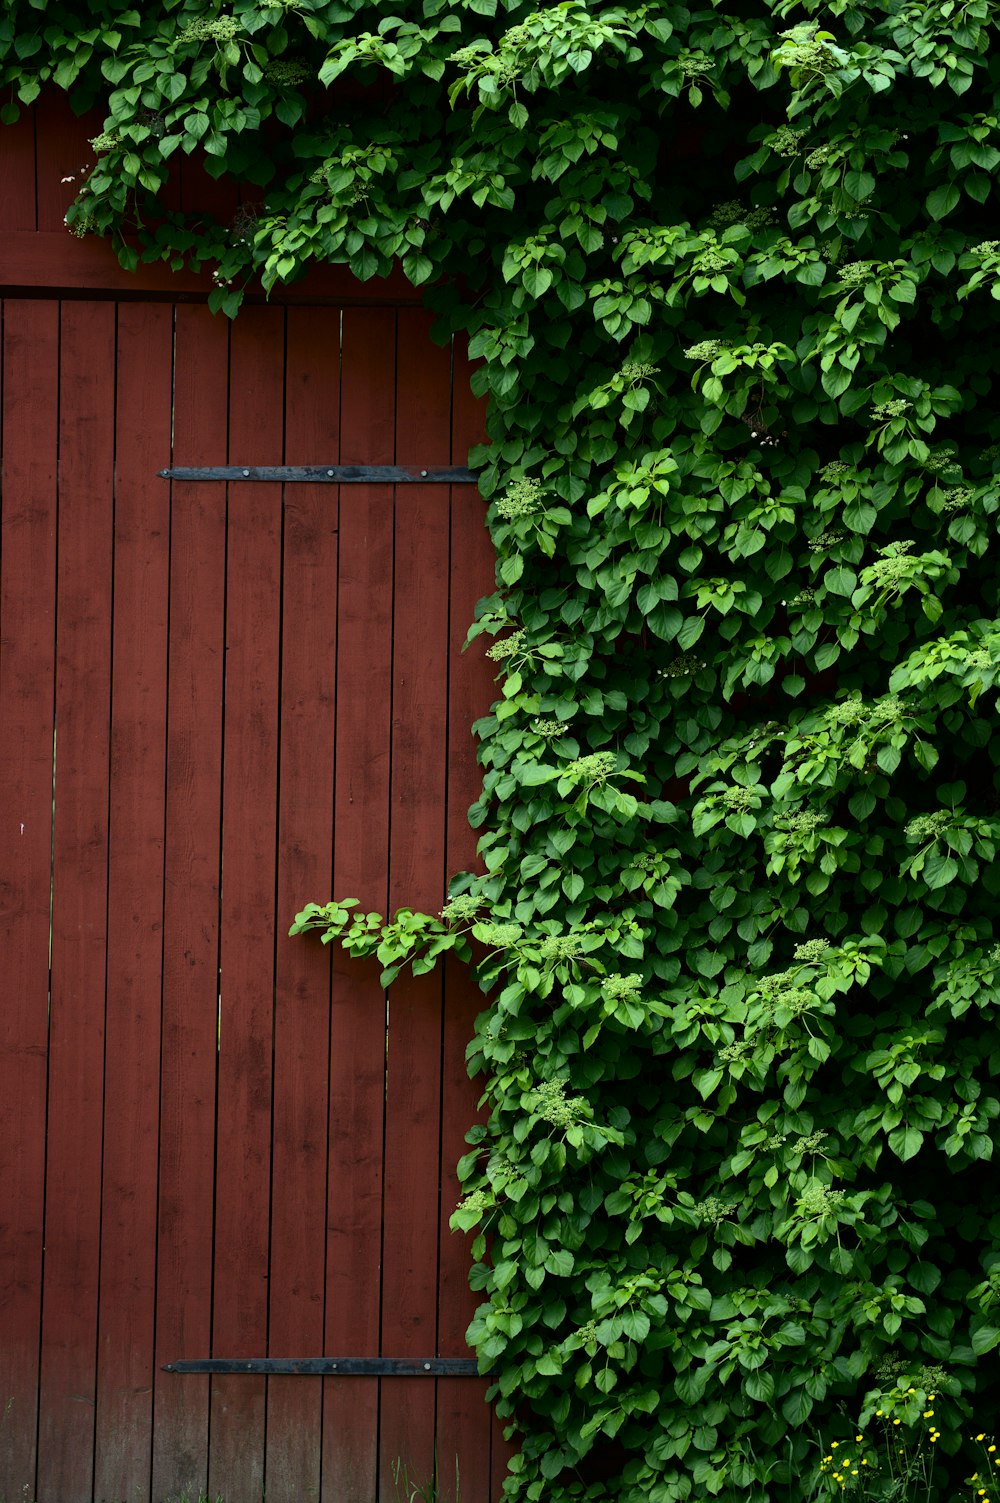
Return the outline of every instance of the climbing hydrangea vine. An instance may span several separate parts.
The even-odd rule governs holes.
[[[488,997],[469,1050],[490,1111],[471,1133],[455,1227],[470,1235],[481,1306],[469,1334],[521,1444],[507,1485],[512,1501],[798,1498],[838,1413],[918,1418],[933,1391],[938,1473],[964,1476],[958,1438],[997,1398],[1000,1225],[991,1189],[998,1114],[1000,943],[997,510],[1000,241],[994,239],[1000,125],[996,0],[723,0],[686,7],[565,0],[538,9],[512,0],[269,0],[168,0],[139,12],[122,0],[10,0],[0,30],[7,121],[49,85],[107,113],[69,228],[115,237],[121,257],[213,266],[215,309],[235,314],[245,287],[295,279],[312,261],[342,262],[367,279],[398,263],[479,362],[475,388],[489,398],[489,443],[473,453],[497,555],[497,588],[471,629],[490,638],[498,698],[480,724],[482,875],[458,874],[441,917],[404,912],[376,929],[343,902],[308,904],[295,922],[397,971],[453,950],[474,965]],[[236,223],[184,222],[158,198],[185,153],[260,190]]]

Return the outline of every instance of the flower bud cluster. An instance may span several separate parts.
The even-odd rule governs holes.
[[[633,383],[639,382],[659,373],[660,367],[646,363],[629,361],[622,366],[619,374],[626,380]]]
[[[639,974],[622,975],[618,974],[611,974],[604,978],[601,984],[601,988],[605,995],[614,1000],[619,1000],[636,996],[640,992],[643,985],[643,977]]]
[[[791,157],[797,155],[801,149],[801,144],[808,133],[803,130],[796,130],[786,125],[778,128],[774,134],[768,139],[767,143],[776,154],[783,157]]]
[[[808,834],[825,825],[826,820],[823,814],[813,811],[801,811],[794,813],[778,816],[775,820],[775,826],[780,830],[795,834]],[[799,958],[799,950],[807,947],[801,946],[795,952],[796,958]],[[821,941],[809,943],[826,943]]]
[[[473,894],[459,894],[450,900],[441,911],[440,917],[446,922],[451,923],[464,921],[473,918],[481,909],[483,905],[482,899]]]
[[[486,656],[497,663],[508,659],[520,650],[525,636],[525,630],[517,629],[507,637],[494,642],[487,650]]]
[[[549,1079],[540,1082],[534,1089],[535,1102],[534,1109],[535,1115],[557,1127],[567,1128],[590,1116],[586,1098],[579,1096],[567,1099],[565,1095],[565,1081],[557,1079]]]
[[[825,957],[830,952],[830,943],[824,939],[813,939],[796,946],[793,952],[793,958],[799,961],[809,963],[817,961]]]
[[[844,530],[832,529],[824,532],[809,542],[808,546],[810,551],[817,553],[824,552],[846,540],[848,535]]]
[[[718,1224],[734,1213],[736,1207],[733,1203],[725,1201],[717,1197],[711,1196],[702,1201],[697,1202],[693,1208],[694,1213],[704,1222],[714,1225]]]
[[[213,19],[204,19],[193,22],[181,33],[178,39],[181,43],[195,41],[211,40],[221,44],[233,41],[242,34],[243,29],[237,18],[230,16],[224,16]]]
[[[292,87],[312,77],[311,70],[303,64],[295,60],[278,58],[270,61],[263,68],[265,80],[274,87]]]
[[[724,255],[717,251],[707,250],[698,257],[697,265],[699,270],[710,273],[719,272],[730,269],[730,263]]]
[[[727,348],[730,342],[726,340],[713,339],[704,341],[687,348],[683,352],[686,358],[702,361],[710,361]]]
[[[512,482],[495,504],[498,514],[506,520],[511,520],[534,513],[538,508],[542,492],[541,483],[534,479],[524,478]]]
[[[833,1190],[828,1186],[812,1179],[799,1195],[797,1203],[798,1209],[808,1216],[823,1216],[835,1214],[846,1198],[846,1192]]]
[[[570,762],[564,770],[563,775],[578,781],[584,781],[590,784],[604,784],[616,769],[617,758],[613,752],[599,752],[589,754]]]
[[[865,283],[870,279],[872,263],[867,261],[852,261],[844,264],[838,271],[838,280],[845,285],[860,285]]]
[[[913,842],[924,841],[937,841],[951,825],[952,817],[948,812],[940,810],[916,817],[907,823],[904,830],[906,839]]]
[[[582,953],[584,941],[583,935],[576,933],[548,935],[539,943],[539,953],[543,959],[557,961],[570,960],[574,959]]]
[[[485,1189],[481,1188],[471,1192],[459,1201],[456,1210],[463,1211],[482,1212],[493,1208],[495,1201],[491,1193]]]
[[[519,925],[510,923],[482,923],[477,925],[476,934],[481,942],[492,948],[502,949],[511,947],[517,944],[523,936],[523,931]]]

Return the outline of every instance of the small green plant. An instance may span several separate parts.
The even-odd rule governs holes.
[[[400,1457],[392,1463],[392,1473],[399,1503],[460,1503],[460,1482],[458,1457],[455,1458],[455,1469],[454,1492],[451,1498],[442,1489],[437,1453],[435,1448],[432,1472],[429,1478],[421,1482],[412,1476],[407,1465]]]
[[[997,1447],[993,1435],[983,1431],[970,1435],[939,1428],[935,1406],[948,1397],[900,1383],[883,1395],[877,1409],[867,1404],[856,1424],[845,1424],[843,1433],[822,1447],[810,1497],[816,1503],[846,1495],[854,1503],[956,1503],[961,1495],[971,1503],[995,1503],[1000,1495],[1000,1479],[996,1465]]]
[[[223,1494],[210,1495],[200,1488],[196,1500],[192,1500],[190,1496],[186,1491],[182,1491],[165,1499],[163,1503],[225,1503],[225,1498]]]

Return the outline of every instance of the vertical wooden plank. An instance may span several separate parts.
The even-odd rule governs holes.
[[[328,894],[332,871],[337,585],[337,491],[329,486],[292,485],[285,488],[278,872],[274,1111],[269,1350],[276,1357],[324,1350],[325,1246],[329,1088],[330,951],[315,942],[287,938],[287,926],[304,902]],[[285,459],[290,463],[337,461],[339,450],[340,313],[337,309],[291,309],[288,314],[285,404]],[[322,1427],[322,1383],[316,1379],[272,1378],[268,1386],[266,1496],[309,1501],[319,1495]]]
[[[55,90],[43,94],[36,107],[37,179],[37,228],[41,231],[64,231],[67,211],[96,157],[89,142],[102,128],[103,112],[94,109],[80,118],[73,114],[67,95]]]
[[[391,713],[393,533],[391,487],[345,487],[341,497],[338,608],[336,765],[333,892],[359,898],[365,909],[385,912],[388,895],[389,729]],[[385,1006],[376,966],[361,967],[337,949],[333,959],[327,1256],[326,1353],[376,1354],[379,1342],[383,1117],[385,1097]],[[344,310],[342,344],[341,462],[388,463],[394,456],[395,310],[358,308]],[[376,1496],[378,1383],[368,1378],[328,1380],[324,1386],[323,1495],[337,1503],[372,1503]]]
[[[214,1352],[225,1357],[258,1356],[266,1351],[271,1138],[281,556],[281,487],[253,483],[229,487],[223,800],[221,977],[213,1337]],[[230,457],[236,464],[269,464],[282,449],[284,316],[280,309],[245,308],[231,331]],[[239,1499],[258,1500],[264,1481],[265,1379],[233,1376],[212,1381],[209,1489]]]
[[[3,404],[3,506],[0,561],[0,725],[0,931],[5,989],[0,1015],[0,1204],[0,1404],[0,1487],[9,1497],[34,1496],[43,1232],[54,674],[58,306],[48,300],[6,304],[4,317]]]
[[[95,1490],[97,1497],[146,1499],[150,1481],[157,1192],[169,530],[169,490],[156,474],[170,450],[172,339],[172,308],[134,303],[119,307],[117,402],[107,989],[102,1227]]]
[[[69,302],[62,306],[60,340],[60,441],[56,707],[57,747],[55,803],[49,1085],[38,1493],[43,1497],[73,1499],[89,1496],[93,1469],[100,1236],[107,910],[109,732],[114,501],[115,307],[108,303]]]
[[[176,168],[180,183],[180,197],[185,213],[206,216],[222,225],[230,224],[238,206],[238,188],[230,177],[214,178],[206,171],[204,154],[194,153],[181,159]]]
[[[481,640],[461,651],[477,600],[494,588],[494,556],[485,524],[485,504],[473,487],[454,487],[451,496],[450,619],[448,653],[447,874],[476,867],[475,838],[466,814],[482,787],[472,732],[473,721],[486,714],[493,695],[490,668]],[[477,1013],[487,1004],[464,965],[449,960],[445,970],[442,1115],[442,1181],[438,1337],[442,1355],[469,1355],[465,1333],[479,1300],[468,1287],[470,1237],[451,1232],[448,1222],[461,1192],[455,1171],[458,1158],[468,1149],[463,1137],[477,1117],[478,1084],[468,1078],[465,1053]],[[489,1503],[492,1417],[485,1400],[487,1379],[439,1382],[436,1436],[439,1457],[457,1457],[463,1503]],[[472,397],[465,351],[455,350],[452,398],[452,463],[466,464],[470,447],[483,438],[484,406]],[[451,1466],[442,1484],[453,1486],[455,1470]]]
[[[445,771],[447,755],[449,540],[449,497],[447,487],[413,485],[397,498],[393,650],[393,706],[390,905],[440,911],[445,887]],[[382,1351],[388,1355],[426,1355],[436,1343],[439,1222],[442,980],[439,972],[415,979],[407,971],[393,986],[389,1000],[383,1262]],[[397,461],[418,465],[447,462],[450,455],[450,351],[430,342],[430,316],[421,310],[400,310],[397,382]],[[381,1493],[392,1497],[392,1464],[399,1459],[420,1484],[431,1478],[434,1460],[434,1385],[398,1379],[383,1386],[380,1437]],[[451,1475],[453,1458],[438,1456],[443,1475]]]
[[[15,124],[0,126],[0,222],[7,231],[36,229],[35,129],[35,108],[23,109],[19,119]]]
[[[165,860],[164,948],[153,1473],[153,1499],[185,1494],[196,1500],[208,1481],[209,1378],[163,1374],[162,1365],[182,1357],[208,1354],[211,1344],[215,1105],[216,1086],[226,531],[225,486],[174,482],[171,488],[171,554]],[[225,462],[227,448],[229,325],[201,307],[181,306],[176,309],[173,462],[179,466]]]

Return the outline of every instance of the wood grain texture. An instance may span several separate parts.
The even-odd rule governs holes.
[[[278,754],[281,573],[281,489],[275,485],[230,486],[227,567],[218,1111],[213,1331],[213,1349],[222,1356],[255,1356],[267,1351],[268,1306]],[[283,423],[284,314],[279,310],[251,309],[234,324],[231,339],[229,443],[257,464],[282,451]],[[218,1377],[212,1385],[209,1489],[240,1498],[257,1499],[264,1484],[265,1379]]]
[[[93,296],[108,295],[124,297],[156,293],[167,300],[186,297],[202,302],[213,288],[210,272],[173,271],[166,263],[142,264],[133,272],[122,268],[108,239],[75,238],[64,229],[56,231],[23,230],[5,231],[0,240],[0,283],[21,289],[59,289],[84,291]],[[421,290],[411,286],[397,269],[387,277],[361,284],[345,266],[319,266],[291,285],[274,287],[266,298],[262,290],[249,287],[246,302],[261,304],[372,306],[418,305],[422,299]]]
[[[17,122],[0,128],[0,222],[4,227],[5,236],[13,232],[27,232],[32,236],[36,230],[35,142],[35,111],[23,111]]]
[[[5,1413],[0,1432],[0,1490],[16,1498],[25,1486],[33,1496],[35,1475],[43,1231],[48,1009],[50,852],[52,829],[54,654],[55,649],[57,376],[58,306],[47,300],[29,305],[7,302],[3,321],[3,510],[0,531],[0,719],[0,945],[3,955],[5,994],[0,1020],[0,1187],[0,1390]]]
[[[41,1359],[38,1492],[43,1497],[74,1499],[88,1496],[93,1469],[100,1248],[107,919],[109,742],[114,498],[113,491],[114,425],[115,311],[113,305],[82,302],[62,305],[58,349],[36,349],[36,360],[59,360],[59,442],[60,448],[56,708],[57,746],[54,817],[48,1134],[46,1148],[45,1279]]]
[[[445,488],[413,487],[396,507],[396,574],[394,591],[390,891],[390,909],[403,905],[435,913],[441,909],[445,888],[445,800],[447,744],[448,539],[449,495]],[[383,1244],[382,1352],[412,1354],[436,1344],[440,1163],[442,976],[438,970],[417,979],[405,970],[390,991],[386,1096],[386,1157]],[[426,313],[400,311],[397,368],[396,455],[401,462],[446,462],[450,455],[450,349],[431,345]],[[433,1466],[434,1394],[424,1385],[403,1382],[382,1385],[380,1488],[387,1497],[393,1492],[392,1464],[398,1457],[417,1480],[429,1478]]]
[[[337,629],[338,513],[336,489],[298,484],[285,490],[284,522],[276,991],[269,1349],[276,1356],[324,1350],[326,1196],[328,1175],[329,1055],[331,965],[329,948],[286,936],[293,915],[310,896],[329,893],[332,871]],[[335,460],[339,453],[340,311],[293,310],[289,312],[285,382],[285,454],[290,459],[322,452]],[[268,1385],[266,1496],[309,1499],[318,1495],[321,1469],[322,1384],[275,1378]]]
[[[364,910],[386,912],[388,898],[389,800],[389,728],[391,713],[393,536],[392,489],[372,487],[341,492],[333,893],[360,898]],[[375,964],[360,966],[336,948],[333,955],[325,1351],[371,1356],[379,1352],[386,1034],[385,1000]],[[396,312],[344,310],[342,339],[341,462],[391,463],[394,457]],[[361,1377],[324,1384],[323,1492],[345,1503],[370,1503],[376,1492],[379,1382]]]
[[[209,1349],[211,1337],[217,1046],[226,522],[226,489],[177,484],[170,488],[170,613],[168,662],[163,994],[157,1261],[156,1354],[152,1494],[155,1499],[186,1493],[195,1499],[208,1485],[209,1380],[199,1376],[177,1383],[159,1372],[159,1366],[185,1352]],[[180,306],[175,316],[174,456],[190,463],[226,452],[230,326],[199,307]]]
[[[65,226],[65,216],[96,157],[89,141],[103,129],[104,111],[92,110],[80,117],[74,115],[66,94],[55,89],[32,108],[35,126],[36,225],[39,232],[58,232],[67,242],[74,243]]]
[[[95,1490],[98,1497],[142,1497],[148,1492],[152,1438],[151,1378],[155,1295],[163,897],[163,859],[169,539],[169,495],[155,477],[156,458],[170,452],[173,323],[170,308],[137,304],[119,310],[116,408],[115,534],[112,660],[107,980],[101,1257]]]
[[[0,1157],[0,1379],[16,1402],[0,1431],[0,1495],[145,1503],[178,1493],[393,1503],[393,1461],[426,1482],[436,1453],[445,1494],[458,1459],[464,1503],[490,1503],[504,1454],[477,1377],[227,1375],[158,1370],[185,1357],[467,1356],[466,1240],[446,1230],[457,1192],[453,1170],[477,1095],[464,1070],[464,1047],[480,1000],[461,967],[395,983],[389,1015],[377,968],[286,933],[296,907],[332,892],[384,913],[399,903],[439,909],[448,873],[474,859],[465,812],[479,785],[468,727],[492,692],[482,653],[458,651],[476,598],[489,588],[492,564],[479,499],[469,486],[311,486],[170,484],[156,473],[168,465],[221,464],[237,447],[255,464],[312,460],[318,448],[347,464],[460,465],[481,418],[464,385],[451,405],[451,353],[429,343],[429,318],[408,308],[246,309],[232,328],[199,305],[100,301],[8,303],[3,368],[4,504],[0,561],[0,923],[12,991],[0,1015],[0,1129],[17,1152]],[[54,709],[57,722],[50,1039],[48,970]]]

